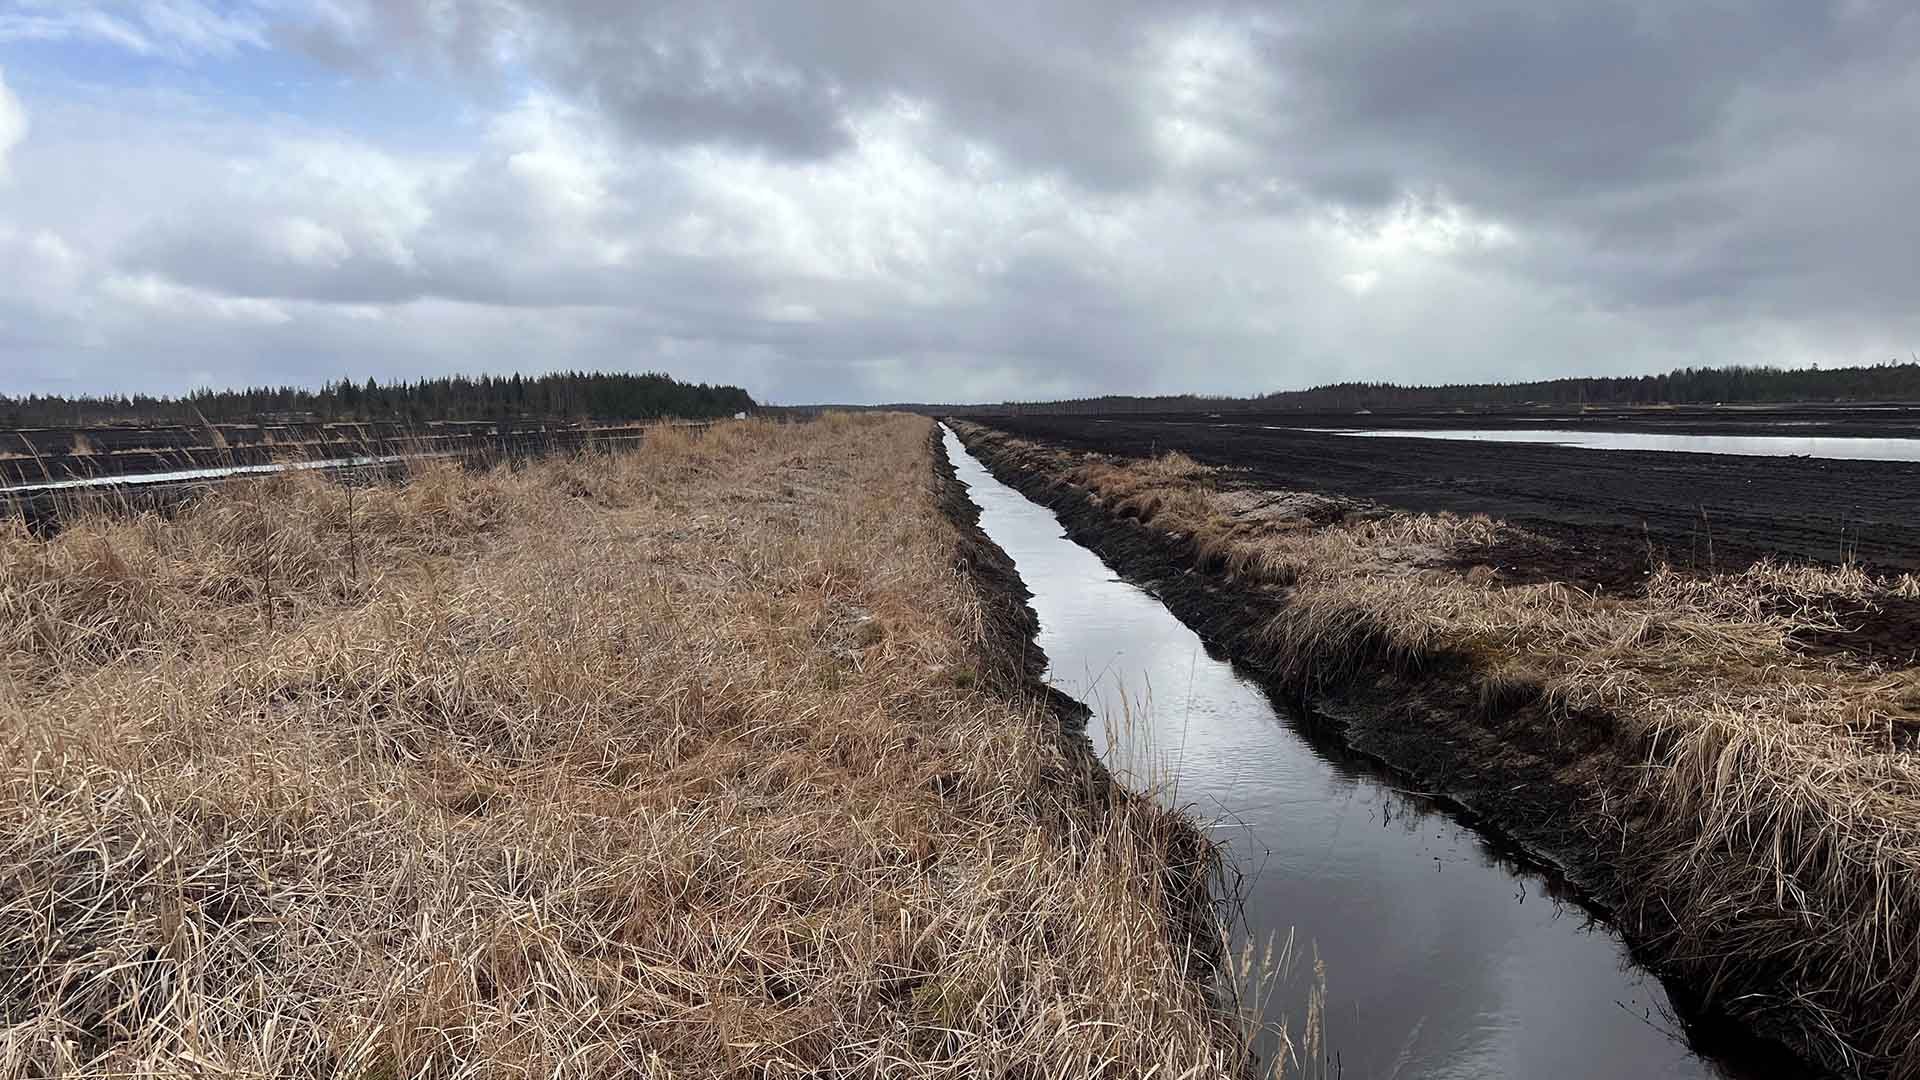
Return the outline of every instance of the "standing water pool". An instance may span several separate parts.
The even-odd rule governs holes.
[[[981,527],[1011,557],[1032,594],[1052,683],[1092,707],[1089,737],[1122,779],[1151,765],[1165,796],[1210,821],[1243,876],[1244,931],[1260,943],[1294,934],[1296,952],[1307,955],[1271,998],[1300,1031],[1316,952],[1326,971],[1325,1038],[1331,1074],[1353,1078],[1708,1077],[1735,1075],[1689,1049],[1659,981],[1632,965],[1620,940],[1576,906],[1556,898],[1549,883],[1506,860],[1479,835],[1371,768],[1310,741],[1258,686],[1206,651],[1199,638],[1153,597],[1116,577],[1092,552],[1067,539],[1053,514],[993,478],[947,430],[946,451],[982,512]]]
[[[1292,430],[1365,438],[1410,438],[1541,444],[1600,450],[1657,451],[1745,456],[1804,457],[1849,460],[1920,461],[1920,439],[1887,437],[1753,435],[1712,435],[1560,429],[1391,429],[1280,428],[1267,425],[1266,430]]]

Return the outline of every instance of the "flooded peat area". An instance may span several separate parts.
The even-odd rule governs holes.
[[[28,495],[77,490],[168,484],[199,480],[217,480],[292,471],[361,468],[374,465],[393,464],[425,457],[444,457],[448,454],[428,455],[381,455],[244,465],[235,465],[77,478],[0,486],[0,496]]]
[[[1484,838],[1371,767],[1314,740],[1255,684],[1206,651],[1198,637],[1153,597],[1118,578],[1095,554],[1067,539],[1052,513],[992,478],[949,431],[946,449],[982,514],[982,527],[1014,560],[1038,614],[1051,682],[1094,709],[1088,733],[1115,773],[1207,819],[1239,871],[1245,933],[1260,943],[1293,937],[1296,967],[1273,994],[1268,1019],[1284,1014],[1298,1034],[1313,981],[1314,956],[1324,962],[1326,1075],[1350,1077],[1710,1077],[1736,1075],[1689,1049],[1660,982],[1632,965],[1621,942],[1540,876],[1515,865]]]
[[[1561,429],[1418,429],[1278,428],[1269,426],[1267,430],[1293,430],[1355,437],[1439,439],[1486,442],[1542,444],[1600,450],[1657,451],[1746,456],[1799,457],[1854,460],[1920,462],[1920,438],[1774,435],[1713,435]]]

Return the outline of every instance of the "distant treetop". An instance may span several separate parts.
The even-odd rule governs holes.
[[[121,396],[0,396],[0,427],[80,426],[125,421],[156,423],[222,423],[297,420],[390,420],[401,421],[530,419],[631,420],[670,417],[694,418],[724,416],[757,408],[753,398],[740,387],[685,383],[664,374],[560,372],[533,376],[457,376],[380,384],[370,378],[361,384],[344,378],[319,390],[289,387],[194,391],[183,397]]]
[[[1270,406],[1307,408],[1351,406],[1357,408],[1483,404],[1690,404],[1828,401],[1920,400],[1920,363],[1885,363],[1878,366],[1791,370],[1760,366],[1733,366],[1721,368],[1686,368],[1663,374],[1632,377],[1582,377],[1526,382],[1406,387],[1388,383],[1347,383],[1269,395],[1264,399]]]

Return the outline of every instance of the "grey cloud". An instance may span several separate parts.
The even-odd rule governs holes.
[[[848,119],[858,110],[903,97],[932,107],[955,129],[1036,168],[1063,170],[1096,187],[1127,185],[1151,178],[1158,170],[1137,91],[1139,53],[1145,32],[1190,9],[1138,0],[1005,4],[988,11],[972,5],[901,4],[875,0],[679,0],[641,5],[615,0],[539,0],[456,11],[437,23],[428,0],[395,0],[364,6],[347,22],[286,22],[281,38],[328,62],[359,67],[370,57],[487,68],[500,50],[483,44],[496,33],[550,83],[602,108],[636,136],[661,142],[724,142],[803,159],[828,155],[846,147]]]
[[[1276,105],[1299,114],[1299,138],[1334,147],[1335,161],[1361,161],[1399,177],[1399,186],[1439,183],[1467,201],[1512,212],[1715,171],[1735,149],[1722,141],[1743,100],[1756,92],[1811,89],[1837,72],[1911,56],[1897,41],[1914,36],[1913,19],[1895,9],[1843,18],[1839,4],[1775,0],[1734,8],[1691,5],[1512,5],[1501,3],[1417,4],[1386,11],[1378,5],[1339,5],[1306,16],[1269,41],[1272,63],[1298,76],[1302,91]],[[1335,183],[1327,192],[1337,199],[1348,195]]]
[[[650,140],[672,143],[725,142],[800,158],[825,157],[845,147],[849,139],[840,111],[840,92],[829,77],[781,64],[761,50],[738,53],[715,27],[703,32],[686,27],[636,27],[633,36],[605,32],[562,36],[542,62],[558,81],[618,120],[631,132]]]
[[[218,294],[296,305],[304,358],[357,348],[406,370],[465,357],[540,367],[548,347],[576,362],[672,362],[701,377],[748,373],[785,400],[1179,389],[1252,390],[1346,377],[1501,378],[1598,363],[1614,370],[1671,363],[1883,358],[1920,331],[1911,296],[1920,274],[1920,142],[1920,12],[1905,2],[1766,0],[1728,7],[1645,2],[1247,3],[1236,0],[1074,0],[945,4],[868,0],[332,0],[317,16],[279,5],[275,41],[361,79],[401,68],[461,87],[484,82],[489,106],[529,79],[614,132],[605,206],[579,221],[552,217],[491,146],[426,192],[427,220],[408,230],[406,258],[356,230],[352,206],[307,207],[298,193],[177,208],[119,239],[106,261]],[[873,115],[905,101],[925,112],[904,152],[953,178],[973,170],[972,145],[993,150],[974,208],[960,184],[946,222],[904,216],[902,249],[821,228],[823,247],[874,245],[868,273],[715,242],[713,250],[653,243],[674,220],[755,212],[753,199],[711,204],[660,162],[660,149],[711,146],[826,172],[866,152]],[[1189,161],[1166,150],[1165,35],[1210,27],[1251,59],[1219,76],[1202,116],[1226,149]],[[1409,207],[1503,226],[1514,241],[1394,260],[1322,235],[1401,224]],[[1045,212],[1111,219],[1116,237],[1029,220],[999,193],[1043,178],[1065,194]],[[471,354],[382,341],[411,306],[440,331],[463,318],[476,328]],[[268,226],[305,213],[345,239],[340,257],[291,258]],[[845,207],[797,198],[778,205],[798,217],[888,213],[889,191],[844,186]],[[395,309],[388,324],[339,321],[323,308],[354,303]],[[231,347],[256,339],[282,349],[295,330],[252,328]],[[943,247],[927,238],[940,230],[977,231],[978,244]],[[630,260],[592,255],[597,240],[633,241]],[[1340,280],[1378,274],[1364,302],[1341,292]],[[1802,354],[1754,351],[1790,339]]]
[[[1889,279],[1909,281],[1920,230],[1910,215],[1892,215],[1889,185],[1920,184],[1920,165],[1905,135],[1920,119],[1915,60],[1920,54],[1920,19],[1909,6],[1778,1],[1729,8],[1692,5],[1413,5],[1388,14],[1375,5],[1331,7],[1306,15],[1267,43],[1272,64],[1296,74],[1299,90],[1275,105],[1289,116],[1281,147],[1329,147],[1324,162],[1303,168],[1304,181],[1326,201],[1363,207],[1427,185],[1542,239],[1514,268],[1581,291],[1603,304],[1669,306],[1705,302],[1795,318],[1821,319],[1833,305],[1871,303]],[[1819,168],[1805,168],[1810,151],[1826,159]]]
[[[469,59],[489,54],[474,42],[511,29],[527,62],[563,90],[602,109],[638,138],[662,143],[723,142],[796,158],[824,158],[847,148],[849,119],[858,109],[899,96],[925,103],[953,133],[994,146],[1021,168],[1059,171],[1090,191],[1121,192],[1191,184],[1194,197],[1260,187],[1302,193],[1306,206],[1364,212],[1393,207],[1410,193],[1443,197],[1546,238],[1512,269],[1591,291],[1600,304],[1672,301],[1753,287],[1786,288],[1800,276],[1770,263],[1794,254],[1827,264],[1859,249],[1858,275],[1840,270],[1817,288],[1842,303],[1876,295],[1875,275],[1906,268],[1896,253],[1920,238],[1908,221],[1857,222],[1850,210],[1792,196],[1823,191],[1845,203],[1882,187],[1872,174],[1892,163],[1900,183],[1920,187],[1920,168],[1898,150],[1920,118],[1913,89],[1920,17],[1908,4],[1772,0],[1732,8],[1633,1],[1606,5],[1469,0],[1459,3],[1249,5],[1228,1],[904,4],[872,0],[726,0],[635,5],[618,0],[529,0],[481,7],[442,26],[438,35]],[[1238,87],[1226,123],[1254,152],[1239,175],[1207,177],[1210,189],[1172,172],[1153,147],[1142,63],[1153,33],[1213,18],[1253,45],[1272,80]],[[357,47],[380,51],[382,34],[412,42],[434,39],[436,22],[417,1],[379,5]],[[1780,176],[1775,190],[1731,184],[1811,140],[1830,141],[1835,167],[1824,176]],[[1537,252],[1577,252],[1566,264],[1544,264]],[[1781,219],[1773,206],[1791,200],[1800,217]],[[1808,213],[1837,227],[1799,230]]]
[[[119,253],[119,263],[129,271],[160,274],[172,280],[223,295],[259,299],[298,299],[329,303],[401,303],[427,295],[424,279],[404,266],[358,249],[330,263],[303,262],[278,249],[264,228],[271,220],[248,219],[208,206],[176,219],[150,225],[129,241]]]
[[[542,191],[513,170],[511,151],[480,154],[457,173],[420,186],[425,219],[405,230],[364,219],[358,208],[332,191],[303,189],[289,181],[265,193],[250,188],[222,191],[142,225],[116,247],[111,262],[127,271],[153,274],[215,295],[273,301],[388,306],[427,301],[522,309],[605,307],[646,309],[660,334],[696,334],[760,303],[774,285],[763,270],[738,257],[646,249],[630,261],[604,261],[582,256],[581,246],[599,236],[623,238],[643,235],[663,218],[693,205],[669,175],[637,168],[612,176],[606,205],[584,221],[557,220],[538,207]],[[288,235],[290,228],[307,230],[306,244]]]
[[[640,308],[649,311],[659,333],[698,333],[720,322],[738,321],[738,313],[766,295],[771,285],[754,267],[736,259],[654,253],[634,265],[593,267],[536,255],[527,248],[528,233],[482,235],[429,229],[416,239],[412,261],[402,264],[362,245],[336,262],[304,262],[292,259],[252,224],[223,225],[207,215],[143,232],[121,252],[120,264],[129,271],[158,274],[167,280],[223,296],[262,300],[355,305],[401,305],[424,300],[531,310],[576,307]]]

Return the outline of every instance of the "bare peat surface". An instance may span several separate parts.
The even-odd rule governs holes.
[[[1444,409],[1439,408],[1381,409],[1366,411],[1286,410],[1220,413],[1220,420],[1288,426],[1347,429],[1415,429],[1449,431],[1497,428],[1521,430],[1536,429],[1708,436],[1781,436],[1867,438],[1905,438],[1920,432],[1920,404],[1804,403],[1760,405],[1614,406],[1498,406]],[[1191,412],[1139,414],[1164,419],[1190,419],[1211,414]]]
[[[1496,554],[1502,576],[1549,577],[1617,591],[1640,579],[1653,557],[1684,567],[1734,569],[1764,557],[1834,561],[1850,556],[1876,572],[1920,572],[1920,463],[1581,449],[1552,445],[1410,438],[1361,438],[1267,427],[1286,417],[1243,417],[1044,416],[992,417],[987,423],[1015,434],[1078,449],[1138,457],[1177,449],[1205,463],[1235,468],[1234,478],[1250,487],[1303,490],[1363,498],[1407,510],[1489,514],[1521,525],[1545,542],[1524,542]],[[1381,426],[1409,427],[1409,416],[1380,417]],[[1487,427],[1485,416],[1462,416],[1459,427]]]

